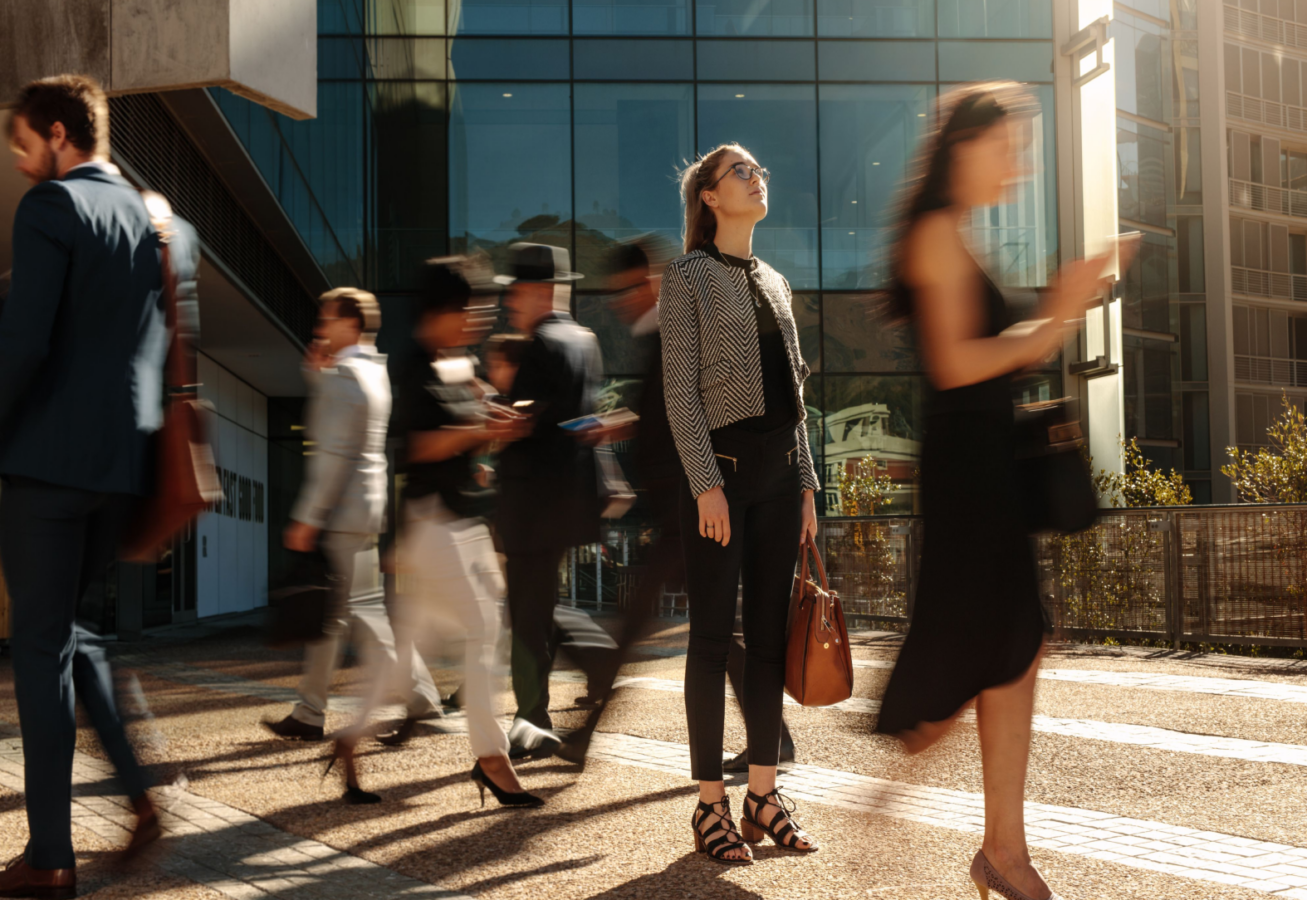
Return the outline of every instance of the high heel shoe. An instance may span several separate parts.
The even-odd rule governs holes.
[[[724,795],[721,800],[714,803],[699,802],[692,817],[692,828],[694,832],[696,852],[705,854],[714,861],[730,865],[752,864],[753,860],[752,850],[741,837],[731,817],[729,797]],[[709,828],[701,830],[700,825],[711,816],[717,817]],[[743,855],[736,857],[726,855],[732,851],[743,851]]]
[[[359,786],[354,757],[355,741],[338,737],[333,746],[332,756],[322,778],[327,777],[338,760],[342,761],[346,782],[346,790],[343,798],[349,805],[373,804],[381,802],[381,795],[362,790]]]
[[[997,871],[980,849],[973,859],[970,870],[970,877],[977,888],[982,900],[989,900],[990,890],[1006,900],[1031,900],[1033,899],[1013,886]],[[1063,900],[1056,892],[1051,892],[1049,900]]]
[[[775,789],[760,797],[748,790],[742,815],[741,830],[745,841],[752,843],[760,842],[764,835],[770,837],[777,847],[806,853],[815,852],[819,849],[814,841],[800,828],[791,815],[796,809],[795,803]],[[778,810],[764,823],[759,815],[769,804]],[[749,802],[754,804],[753,813],[749,812]],[[804,847],[800,842],[807,843]]]
[[[537,808],[544,805],[543,799],[524,791],[516,792],[507,791],[498,786],[484,771],[479,760],[471,771],[470,778],[478,785],[482,809],[485,805],[485,792],[488,787],[501,806],[512,807]]]

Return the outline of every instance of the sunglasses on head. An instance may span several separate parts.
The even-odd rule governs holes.
[[[742,180],[748,182],[755,173],[763,185],[770,181],[770,171],[765,168],[752,166],[743,162],[737,162],[731,166],[706,189],[714,187],[729,174],[733,173]]]

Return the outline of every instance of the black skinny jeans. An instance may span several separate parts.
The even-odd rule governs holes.
[[[801,531],[802,495],[795,426],[789,426],[772,433],[756,434],[727,427],[710,432],[729,508],[731,535],[728,546],[700,535],[698,505],[685,482],[681,498],[681,521],[690,617],[690,636],[684,683],[693,780],[722,781],[725,677],[735,621],[737,586],[743,581],[743,626],[746,652],[741,703],[746,725],[749,765],[778,765],[785,669],[787,618]]]

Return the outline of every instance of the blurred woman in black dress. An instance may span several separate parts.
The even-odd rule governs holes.
[[[893,312],[913,322],[930,385],[921,466],[924,545],[911,628],[888,685],[876,730],[900,737],[909,752],[920,752],[942,737],[966,707],[975,701],[983,764],[986,826],[983,843],[972,864],[971,875],[983,898],[992,890],[1013,900],[1047,900],[1054,896],[1030,861],[1025,838],[1023,803],[1036,672],[1046,630],[1028,536],[1013,499],[1019,494],[1014,467],[1012,375],[1056,351],[1101,287],[1105,257],[1065,265],[1035,318],[1012,330],[1002,295],[974,258],[963,234],[973,208],[1002,203],[1006,185],[1016,177],[1021,123],[1036,107],[1015,83],[999,82],[961,87],[940,99],[934,134],[926,142],[893,256]]]

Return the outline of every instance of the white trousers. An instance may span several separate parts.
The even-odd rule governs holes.
[[[403,575],[402,590],[397,604],[396,631],[410,635],[415,644],[436,633],[450,639],[451,650],[462,641],[465,679],[461,692],[473,755],[477,758],[508,753],[509,741],[497,718],[492,697],[492,654],[499,627],[498,603],[504,594],[505,584],[488,528],[478,521],[458,518],[443,505],[437,494],[406,503],[406,526],[400,541],[400,564]]]
[[[439,713],[441,706],[440,695],[424,662],[411,643],[400,646],[407,659],[398,660],[395,636],[384,605],[375,535],[326,531],[322,536],[323,549],[334,571],[342,574],[342,595],[335,599],[324,623],[324,638],[306,646],[303,675],[298,687],[299,701],[292,712],[294,718],[309,725],[323,727],[331,686],[348,638],[353,643],[365,668],[381,690],[382,699],[396,692],[405,699],[408,715],[419,718]]]

